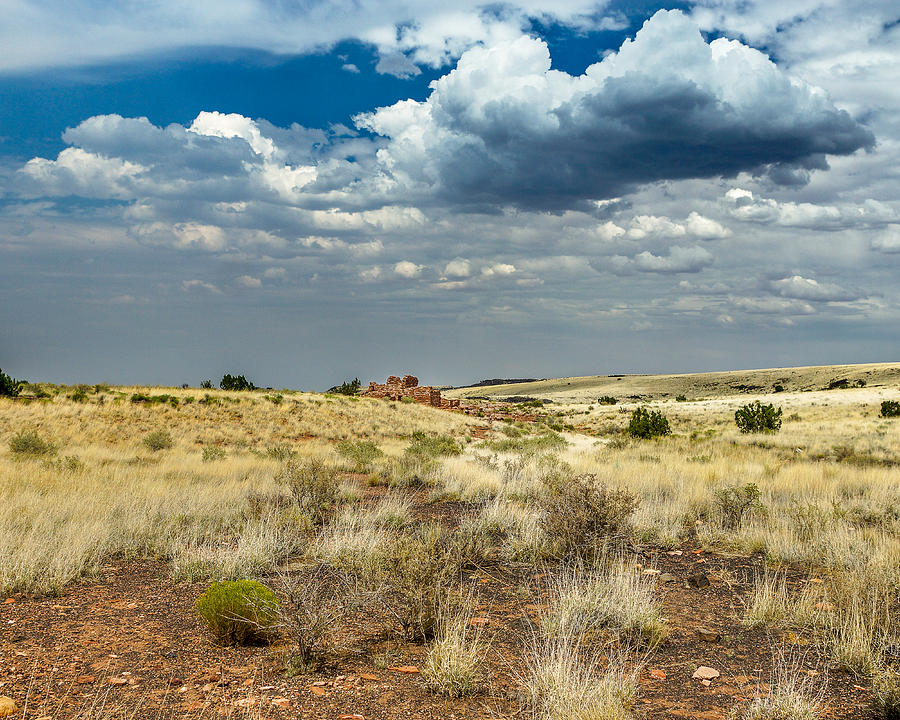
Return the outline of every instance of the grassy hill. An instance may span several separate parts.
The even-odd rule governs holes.
[[[850,388],[864,382],[867,387],[900,386],[900,363],[884,363],[778,368],[700,373],[653,375],[605,375],[551,379],[532,382],[448,390],[444,394],[449,397],[484,397],[496,399],[513,396],[527,396],[571,403],[591,402],[602,396],[611,396],[621,400],[661,400],[683,395],[689,400],[747,394],[765,394],[778,391],[778,385],[786,392],[824,390],[844,380]]]

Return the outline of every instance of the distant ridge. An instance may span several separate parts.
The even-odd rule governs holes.
[[[463,389],[501,385],[524,383],[533,382],[538,382],[545,379],[529,378],[505,379],[496,379],[486,379],[479,382],[467,385],[449,387],[446,389]]]

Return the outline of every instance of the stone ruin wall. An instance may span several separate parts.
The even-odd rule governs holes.
[[[403,377],[389,376],[385,384],[370,382],[368,388],[361,393],[364,396],[398,401],[406,397],[410,397],[417,403],[443,409],[458,409],[461,402],[457,399],[441,398],[441,391],[431,386],[419,386],[417,377],[410,375],[404,375]]]

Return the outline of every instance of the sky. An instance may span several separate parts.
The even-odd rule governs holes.
[[[231,371],[264,386],[320,390],[355,376],[364,381],[410,372],[430,384],[460,384],[485,378],[688,371],[899,360],[900,336],[900,9],[887,0],[700,0],[682,3],[577,0],[433,3],[408,0],[154,0],[0,0],[0,369],[30,381],[194,385]]]

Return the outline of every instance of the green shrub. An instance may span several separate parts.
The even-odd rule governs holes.
[[[643,439],[649,439],[670,434],[670,430],[668,421],[661,411],[655,410],[650,410],[643,408],[638,408],[633,412],[626,431],[631,437]]]
[[[617,398],[610,396],[601,396],[597,402],[601,405],[617,405]]]
[[[79,403],[83,403],[88,401],[87,386],[79,385],[74,389],[72,393],[68,395],[68,398],[74,402]]]
[[[533,435],[521,437],[510,437],[484,441],[483,446],[497,452],[516,452],[524,454],[533,454],[548,451],[558,450],[567,447],[568,443],[564,438],[555,432],[551,431],[538,435]]]
[[[719,513],[722,525],[726,529],[736,529],[740,527],[746,515],[756,508],[761,508],[759,487],[754,483],[747,483],[742,486],[730,486],[721,488],[715,491],[715,505]]]
[[[428,457],[432,457],[452,455],[457,455],[461,454],[462,450],[456,441],[451,437],[447,435],[427,435],[421,431],[413,432],[411,444],[407,447],[406,452],[413,455],[420,455]]]
[[[301,511],[307,514],[315,525],[323,525],[333,514],[337,506],[339,483],[335,469],[328,466],[319,458],[313,458],[303,461],[290,459],[284,463],[275,479],[288,489]]]
[[[773,392],[778,393],[783,392],[785,391],[785,387],[781,384],[775,384],[773,388]]]
[[[338,386],[336,386],[329,391],[344,395],[353,396],[359,394],[361,387],[361,381],[357,378],[355,378],[351,381],[347,381]]]
[[[256,389],[256,386],[242,375],[233,376],[229,374],[225,374],[221,380],[219,385],[222,390],[233,391],[239,391],[252,390]]]
[[[56,452],[56,446],[51,442],[40,437],[36,431],[21,431],[12,437],[9,442],[10,451],[17,456],[31,456],[36,457],[40,456],[51,455]]]
[[[17,381],[10,376],[2,372],[0,368],[0,396],[13,397],[18,396],[24,381]]]
[[[243,644],[264,641],[270,636],[278,617],[279,602],[272,590],[257,581],[247,580],[215,582],[196,600],[195,609],[216,636],[220,642],[232,644]]]
[[[745,405],[735,412],[735,422],[742,433],[756,433],[760,432],[771,433],[777,432],[781,428],[782,420],[782,409],[770,404],[764,405],[758,400]]]
[[[150,450],[155,452],[172,448],[174,445],[174,441],[169,433],[164,430],[157,430],[148,434],[143,441],[144,445]]]
[[[634,495],[626,489],[612,489],[599,482],[595,474],[586,474],[569,477],[561,473],[549,473],[543,480],[542,492],[538,499],[538,504],[542,512],[541,524],[547,536],[554,541],[556,554],[563,557],[573,557],[591,558],[610,540],[621,539],[626,531],[628,520],[638,504]]]
[[[383,600],[385,610],[399,626],[407,640],[425,640],[433,636],[436,630],[442,603],[446,601],[447,588],[459,573],[465,559],[462,555],[454,535],[444,530],[437,524],[427,524],[397,535],[385,548],[381,566],[380,587],[384,594]]]
[[[900,402],[896,401],[889,400],[881,402],[881,417],[900,417]]]
[[[226,455],[225,449],[217,446],[205,446],[202,451],[202,461],[207,462],[223,459]]]
[[[678,402],[685,402],[687,401],[687,397],[685,395],[681,394],[676,396],[675,400]]]
[[[208,379],[204,379],[206,380],[201,381],[200,386],[201,389],[212,389],[212,381]]]
[[[336,452],[343,458],[352,463],[353,470],[357,472],[368,472],[371,466],[372,462],[383,454],[379,448],[374,442],[361,440],[359,441],[345,440],[338,443],[335,447]]]

